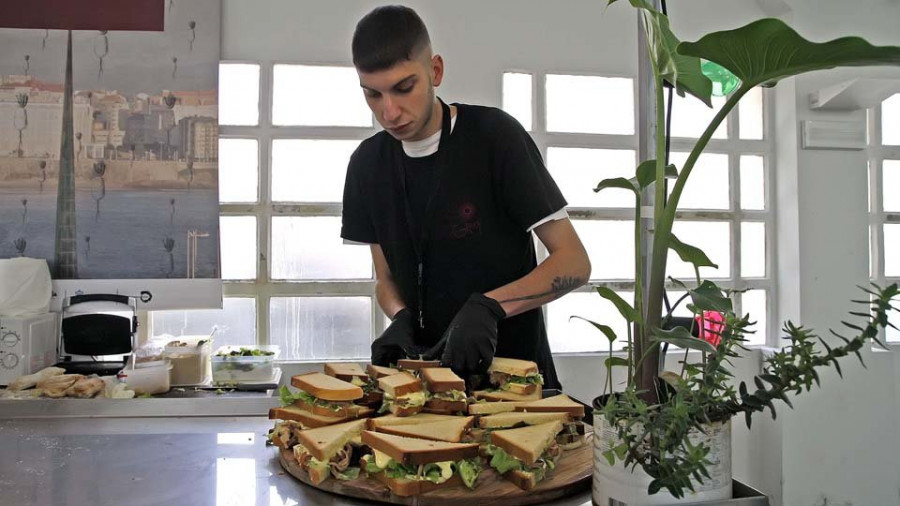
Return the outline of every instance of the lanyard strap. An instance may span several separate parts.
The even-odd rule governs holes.
[[[442,174],[447,164],[449,150],[448,146],[451,127],[450,108],[438,97],[442,112],[442,128],[438,147],[433,180],[430,194],[426,202],[425,213],[420,222],[418,238],[413,223],[413,214],[406,185],[405,165],[402,143],[397,151],[399,162],[395,164],[397,177],[401,188],[407,225],[417,261],[417,286],[418,320],[420,329],[424,329],[424,259],[427,248],[434,210],[435,201],[440,187]]]

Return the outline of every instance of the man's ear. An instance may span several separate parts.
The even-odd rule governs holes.
[[[434,87],[439,86],[441,82],[443,77],[444,65],[442,57],[438,54],[435,54],[431,59],[431,64],[432,82]]]

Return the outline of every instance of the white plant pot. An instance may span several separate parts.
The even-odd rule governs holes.
[[[706,458],[713,463],[706,468],[711,478],[706,480],[701,484],[694,483],[695,492],[686,489],[684,498],[678,500],[664,489],[653,495],[647,494],[648,487],[653,479],[638,466],[633,471],[617,460],[612,467],[602,453],[619,444],[617,433],[601,413],[594,411],[594,450],[593,487],[592,494],[593,504],[601,506],[645,506],[666,505],[732,499],[731,448],[731,420],[706,425],[706,435],[695,430],[689,437],[694,445],[702,442],[712,449]]]

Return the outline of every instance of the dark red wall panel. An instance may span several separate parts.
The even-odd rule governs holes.
[[[166,0],[0,0],[0,28],[60,29],[79,30],[121,30],[144,31],[163,31]]]

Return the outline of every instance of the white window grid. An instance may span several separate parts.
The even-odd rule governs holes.
[[[283,139],[362,140],[377,132],[377,127],[316,127],[271,125],[273,66],[280,64],[321,65],[307,62],[255,61],[223,61],[222,64],[239,63],[259,65],[259,123],[253,126],[221,125],[220,136],[224,139],[252,139],[258,141],[258,200],[254,203],[220,203],[220,215],[225,216],[255,216],[257,220],[257,241],[258,253],[255,279],[246,281],[224,281],[224,297],[252,298],[256,306],[256,339],[258,344],[269,344],[270,304],[273,297],[323,297],[363,296],[371,299],[371,339],[383,332],[387,322],[375,298],[375,278],[338,280],[284,281],[272,279],[269,260],[271,256],[271,225],[273,217],[289,216],[308,217],[322,216],[341,217],[341,203],[281,203],[273,201],[271,187],[271,147],[273,141]],[[716,280],[725,288],[766,290],[768,312],[772,314],[774,281],[774,196],[772,165],[774,158],[772,118],[773,99],[767,92],[764,98],[764,140],[739,140],[739,112],[737,107],[729,116],[727,139],[712,139],[705,152],[727,154],[729,161],[729,210],[684,210],[677,213],[679,219],[731,223],[730,277]],[[545,78],[547,74],[580,75],[595,75],[603,77],[634,77],[608,74],[581,74],[568,71],[538,72],[526,70],[508,70],[533,75],[532,98],[533,127],[530,133],[546,160],[548,147],[564,147],[638,150],[638,135],[573,134],[546,132]],[[744,278],[740,277],[741,249],[741,225],[743,221],[765,222],[766,228],[766,276],[762,278]],[[759,155],[764,159],[765,211],[740,210],[740,155]],[[568,212],[572,220],[633,220],[633,208],[568,207]],[[633,291],[634,282],[625,280],[591,279],[591,285],[608,287],[618,291]],[[691,140],[672,138],[671,151],[687,151],[692,145]],[[766,333],[771,344],[775,335],[773,318],[765,318],[769,323]],[[539,260],[547,256],[547,250],[538,242]],[[637,80],[634,78],[635,115],[637,119]],[[592,290],[590,285],[578,289],[587,293]],[[690,280],[683,280],[689,287],[696,285]],[[502,72],[496,82],[502,83]],[[739,295],[737,311],[741,310]]]
[[[889,277],[885,274],[884,224],[900,223],[900,212],[884,212],[883,199],[884,192],[889,189],[883,188],[883,166],[885,160],[895,160],[900,161],[900,146],[884,145],[882,139],[882,107],[880,104],[868,110],[867,119],[868,143],[869,209],[870,273],[871,281],[882,287],[892,283],[900,283],[900,277]],[[897,319],[897,313],[890,315],[892,323]],[[890,345],[900,345],[900,341],[893,340]],[[885,338],[884,330],[880,337]],[[890,191],[898,191],[893,187]]]
[[[301,62],[267,61],[229,61],[219,62],[223,64],[246,63],[260,66],[259,123],[255,126],[221,125],[220,137],[224,139],[255,139],[258,143],[259,196],[256,203],[220,204],[220,215],[225,216],[255,216],[257,220],[257,234],[258,254],[255,279],[247,281],[223,281],[223,293],[225,297],[242,297],[255,299],[256,305],[256,335],[258,344],[270,344],[270,306],[272,298],[309,296],[328,297],[362,296],[371,298],[371,339],[383,331],[386,324],[384,316],[375,299],[375,278],[328,280],[274,280],[271,274],[272,217],[341,217],[341,202],[309,203],[299,202],[283,203],[272,200],[272,142],[283,139],[363,140],[379,131],[374,127],[317,126],[277,126],[272,124],[273,92],[273,70],[275,65],[305,65],[328,66],[332,64]]]
[[[776,279],[775,230],[775,193],[773,173],[775,160],[774,129],[774,94],[763,88],[763,140],[741,139],[739,135],[740,115],[739,107],[735,107],[728,116],[726,139],[711,139],[703,153],[728,155],[729,177],[729,210],[680,210],[676,212],[677,219],[705,222],[728,222],[731,230],[730,277],[713,278],[719,286],[737,291],[764,290],[766,297],[766,341],[758,346],[774,346],[778,344],[778,327],[774,316]],[[533,76],[532,97],[532,128],[530,133],[546,161],[548,147],[638,150],[638,136],[642,129],[637,123],[639,102],[638,80],[635,76],[610,73],[589,73],[566,70],[540,71],[512,68],[503,72],[529,74]],[[546,128],[546,78],[547,74],[578,75],[608,77],[626,77],[633,78],[635,135],[588,134],[548,132]],[[765,276],[749,278],[741,276],[741,223],[748,221],[765,223]],[[765,190],[764,210],[741,210],[740,181],[740,159],[742,155],[757,155],[763,158]],[[634,208],[578,207],[569,206],[567,211],[571,220],[634,220]],[[592,279],[574,292],[591,292],[599,285],[619,292],[634,292],[634,280]],[[671,137],[670,152],[689,151],[695,143],[692,139]],[[549,252],[536,240],[539,262],[546,258]],[[742,314],[742,297],[739,292],[735,297],[735,313]],[[694,279],[680,279],[689,289],[698,286]],[[680,287],[667,280],[667,291],[679,291]],[[586,355],[582,352],[565,353],[557,352],[553,355]],[[546,322],[548,307],[543,307]],[[673,305],[677,298],[670,296],[670,301]]]

